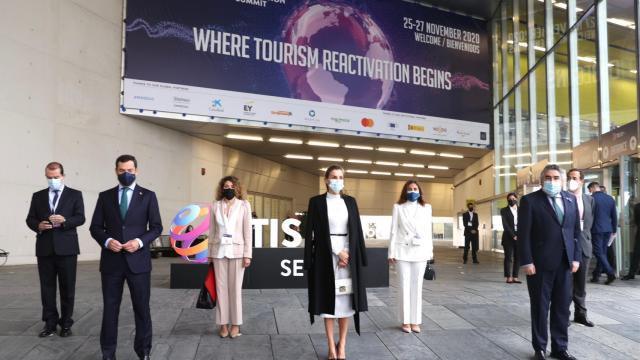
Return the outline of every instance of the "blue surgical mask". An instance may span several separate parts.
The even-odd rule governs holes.
[[[328,185],[331,190],[335,193],[338,193],[343,190],[344,186],[344,180],[342,179],[330,179]]]
[[[48,186],[52,191],[56,191],[61,189],[62,185],[62,179],[47,179],[48,185]]]
[[[126,172],[124,172],[118,175],[118,179],[121,185],[127,187],[131,185],[135,180],[136,179],[136,175],[132,173]]]
[[[420,197],[420,193],[417,191],[408,191],[407,194],[407,200],[413,202],[417,201]]]
[[[548,181],[544,181],[543,188],[543,190],[547,195],[552,196],[556,196],[561,191],[562,187],[561,182],[559,181],[554,181],[546,180]]]

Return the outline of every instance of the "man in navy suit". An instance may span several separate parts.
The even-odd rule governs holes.
[[[572,297],[572,274],[578,270],[581,258],[581,247],[579,242],[581,235],[580,218],[575,196],[568,192],[562,191],[561,169],[555,164],[545,166],[541,174],[542,189],[527,195],[522,198],[518,214],[518,228],[517,233],[522,269],[527,276],[527,282],[530,299],[532,330],[532,343],[537,360],[546,359],[547,331],[547,319],[550,309],[551,357],[564,360],[576,359],[567,351],[568,345],[569,310]]]
[[[42,316],[45,326],[39,334],[40,337],[54,336],[57,325],[61,326],[60,337],[66,337],[71,335],[72,318],[74,305],[77,262],[77,256],[79,252],[79,246],[76,228],[85,223],[84,207],[82,193],[65,185],[64,180],[64,169],[61,163],[51,162],[45,168],[45,174],[49,187],[33,194],[26,223],[36,234],[36,252],[40,282],[41,298],[43,308]],[[59,283],[60,293],[61,311],[59,316],[56,303],[56,291],[57,283]]]
[[[597,264],[593,272],[591,282],[597,283],[603,271],[608,275],[605,284],[611,284],[616,278],[615,271],[608,261],[607,254],[607,250],[611,237],[615,235],[617,228],[617,213],[615,201],[612,197],[603,192],[600,186],[596,185],[592,194],[594,202],[594,222],[591,231],[592,235],[593,253],[597,260]]]
[[[149,303],[150,299],[150,283],[151,261],[149,244],[161,234],[162,226],[157,199],[155,193],[136,184],[137,160],[132,155],[122,155],[116,159],[116,174],[120,185],[100,193],[93,216],[90,228],[91,235],[102,248],[100,264],[103,298],[103,314],[100,341],[103,359],[115,359],[117,340],[118,318],[124,282],[127,282],[131,296],[135,319],[135,330],[134,350],[140,359],[150,359],[152,336],[152,327]]]

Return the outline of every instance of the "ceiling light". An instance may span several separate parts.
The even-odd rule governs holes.
[[[414,175],[410,173],[396,173],[393,175],[397,176],[406,177],[413,177]]]
[[[302,144],[303,142],[302,140],[298,139],[289,138],[271,137],[269,140],[269,142],[277,143],[296,144]]]
[[[434,175],[422,174],[417,174],[417,177],[420,178],[435,178],[435,176]]]
[[[445,166],[433,165],[429,165],[428,168],[430,169],[445,170],[449,170],[449,167]]]
[[[632,73],[635,74],[637,74],[637,70],[628,70]]]
[[[386,152],[401,153],[405,153],[406,151],[406,150],[402,148],[384,147],[378,147],[377,150],[380,151]]]
[[[410,163],[403,163],[402,166],[407,167],[420,168],[424,168],[424,165],[420,164]]]
[[[349,144],[344,145],[345,148],[355,149],[364,150],[371,150],[375,149],[371,146],[357,145]]]
[[[383,175],[388,176],[392,174],[389,172],[373,171],[371,171],[370,174],[375,175]]]
[[[439,153],[439,156],[443,157],[456,158],[464,158],[464,156],[458,154],[446,153]]]
[[[287,154],[283,157],[290,159],[294,159],[309,160],[313,160],[313,157],[311,156],[305,155],[291,154]]]
[[[376,161],[375,163],[376,165],[389,166],[399,166],[399,163],[395,162],[381,161]]]
[[[545,52],[546,50],[546,48],[541,46],[534,46],[534,49],[538,51]]]
[[[323,172],[326,172],[327,168],[320,168],[319,170]]]
[[[515,164],[514,167],[519,168],[527,167],[533,165],[533,163],[522,163],[520,164]]]
[[[307,142],[307,144],[313,146],[332,147],[339,147],[339,144],[337,143],[321,141],[313,140],[311,140]]]
[[[497,166],[494,166],[494,169],[505,169],[510,167],[510,165],[501,165]]]
[[[435,152],[431,151],[422,150],[412,149],[411,151],[410,149],[410,154],[418,155],[435,156],[436,154]]]
[[[529,157],[532,155],[529,153],[520,153],[518,154],[513,154],[503,155],[503,158],[510,158],[525,157]]]
[[[349,173],[366,174],[369,172],[364,170],[349,169],[347,170],[345,170]]]
[[[348,159],[347,162],[351,163],[368,164],[372,164],[372,161],[368,160],[358,159]]]
[[[344,159],[335,157],[318,157],[317,160],[322,161],[342,162],[344,161]]]
[[[627,19],[613,18],[609,18],[608,17],[607,22],[620,26],[625,27],[632,29],[635,29],[635,25],[633,21],[625,20]]]
[[[225,136],[226,138],[233,139],[241,140],[256,141],[263,141],[263,140],[262,136],[251,135],[247,135],[230,133]]]
[[[500,174],[498,175],[502,177],[511,176],[515,176],[518,174],[514,173],[506,173],[502,174]]]

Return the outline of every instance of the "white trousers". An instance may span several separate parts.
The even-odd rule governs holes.
[[[240,325],[243,323],[242,316],[242,289],[243,277],[245,268],[242,266],[243,258],[233,259],[224,258],[220,259],[213,259],[215,275],[217,299],[215,311],[216,313],[216,325],[225,325],[229,324],[236,325]]]
[[[395,265],[396,269],[399,288],[397,293],[398,315],[402,324],[422,324],[422,296],[423,278],[427,262],[425,261],[414,262],[398,260]]]

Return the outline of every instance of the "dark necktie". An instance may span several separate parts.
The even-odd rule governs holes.
[[[52,212],[50,213],[55,213],[56,203],[58,199],[60,190],[53,190],[54,194],[54,195],[50,210]]]
[[[131,189],[127,187],[123,187],[122,189],[122,193],[121,195],[119,208],[121,217],[122,221],[123,220],[125,219],[128,207],[128,202],[127,191],[131,190]]]

